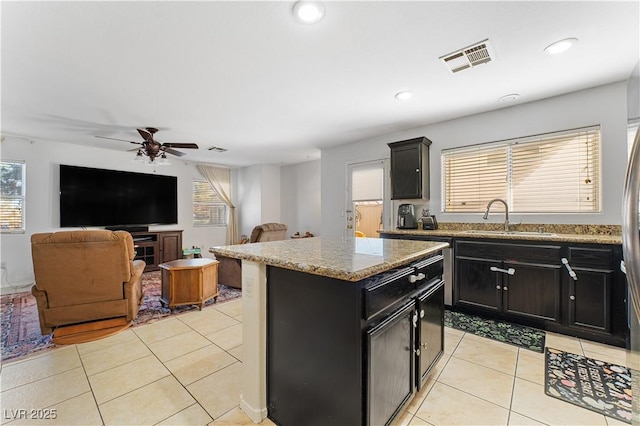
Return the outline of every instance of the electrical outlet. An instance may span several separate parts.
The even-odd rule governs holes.
[[[6,262],[2,261],[1,263],[0,261],[0,269],[6,269]]]

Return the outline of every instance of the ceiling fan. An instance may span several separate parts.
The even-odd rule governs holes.
[[[101,136],[94,136],[98,138],[128,142],[142,146],[137,149],[136,157],[134,161],[158,165],[169,164],[165,154],[168,153],[177,156],[183,156],[185,154],[173,148],[188,149],[199,149],[198,145],[194,143],[160,143],[154,139],[154,135],[159,129],[151,127],[147,127],[143,129],[138,127],[137,131],[145,141],[139,142],[126,140]],[[159,156],[159,160],[153,161]]]

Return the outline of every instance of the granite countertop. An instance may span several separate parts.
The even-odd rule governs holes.
[[[621,235],[609,234],[589,234],[567,233],[536,233],[535,231],[523,232],[501,233],[500,231],[492,230],[449,229],[428,230],[408,229],[394,229],[378,231],[382,234],[408,235],[423,236],[486,239],[517,240],[560,242],[590,243],[597,244],[622,244],[622,239]]]
[[[448,247],[447,243],[428,241],[415,241],[373,238],[335,237],[315,237],[226,246],[212,247],[208,250],[216,255],[258,262],[273,266],[354,282],[412,262]]]

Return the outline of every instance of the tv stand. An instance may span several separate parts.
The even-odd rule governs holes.
[[[120,230],[128,232],[132,234],[138,232],[149,232],[149,227],[147,226],[108,226],[110,227],[105,227],[105,229],[113,231]]]
[[[136,254],[135,259],[145,261],[146,265],[145,272],[159,270],[159,264],[179,259],[182,257],[182,230],[177,230],[173,231],[138,231],[130,232],[133,238]]]

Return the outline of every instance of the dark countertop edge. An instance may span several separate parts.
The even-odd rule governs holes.
[[[301,264],[293,262],[283,261],[269,257],[237,252],[212,246],[208,251],[216,255],[257,262],[276,267],[317,275],[353,282],[359,281],[377,274],[382,273],[401,266],[409,264],[426,256],[438,252],[450,245],[447,243],[439,243],[427,249],[418,251],[409,256],[406,256],[394,262],[383,262],[377,265],[352,272],[333,269],[329,266],[317,266],[306,264]]]
[[[589,244],[597,244],[622,245],[622,237],[618,235],[603,235],[581,234],[566,234],[544,235],[538,236],[530,234],[525,235],[511,234],[500,234],[484,233],[475,230],[473,234],[466,231],[448,230],[380,230],[379,234],[409,235],[418,236],[449,237],[454,238],[477,239],[490,239],[507,240],[530,241],[555,242],[571,242]]]

